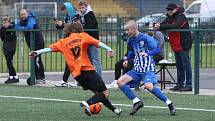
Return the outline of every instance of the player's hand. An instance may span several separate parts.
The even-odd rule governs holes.
[[[155,27],[157,30],[160,29],[160,23],[157,23],[156,22]]]
[[[115,51],[111,50],[107,52],[108,56],[108,57],[112,58],[114,56],[114,52]]]
[[[147,57],[148,55],[148,54],[144,52],[140,52],[139,55],[142,56]]]
[[[61,21],[57,21],[56,19],[55,24],[55,25],[62,26],[63,24],[63,22]]]
[[[29,54],[30,57],[33,58],[37,56],[37,52],[35,51],[31,51]]]
[[[125,68],[128,68],[128,61],[126,59],[123,63],[123,67]]]

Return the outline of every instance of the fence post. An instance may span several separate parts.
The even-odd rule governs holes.
[[[117,17],[117,28],[121,28],[115,31],[117,31],[117,35],[116,39],[117,43],[117,47],[118,49],[117,50],[119,51],[116,52],[118,56],[116,58],[117,61],[121,59],[122,56],[121,55],[122,46],[121,43],[122,45],[121,40],[121,31],[122,27],[121,29],[122,25],[122,18],[118,16]]]
[[[199,94],[199,63],[200,59],[199,61],[200,55],[199,57],[200,53],[200,35],[199,31],[196,31],[195,34],[195,46],[194,50],[195,48],[195,53],[194,54],[195,58],[194,61],[195,59],[194,64],[194,85],[195,83],[194,90],[194,94]]]
[[[31,62],[30,69],[30,84],[28,85],[35,85],[35,58],[31,58],[30,61]],[[30,51],[34,51],[35,49],[35,40],[34,42],[35,36],[35,32],[34,31],[30,31]]]

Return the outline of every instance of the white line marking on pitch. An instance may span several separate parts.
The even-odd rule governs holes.
[[[0,98],[9,98],[24,99],[37,100],[50,101],[65,102],[79,103],[82,101],[68,100],[59,99],[45,98],[29,97],[14,96],[10,96],[0,95]],[[203,109],[187,108],[177,108],[175,109],[181,110],[194,111],[198,111],[211,112],[215,112],[215,110],[209,109]],[[161,109],[165,109],[168,107],[153,106],[143,106],[146,108],[154,108]],[[112,104],[118,106],[130,107],[133,105],[125,104]]]

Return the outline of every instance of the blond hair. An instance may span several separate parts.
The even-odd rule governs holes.
[[[86,0],[78,0],[78,6],[84,6],[82,5],[87,6],[88,5]]]
[[[129,28],[138,29],[138,25],[137,22],[133,20],[129,20],[127,23],[126,21],[125,28]]]

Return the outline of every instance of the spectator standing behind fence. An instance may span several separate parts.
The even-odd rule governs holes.
[[[14,23],[11,23],[10,18],[6,16],[4,18],[3,16],[2,22],[3,20],[3,24],[0,31],[0,35],[1,39],[3,42],[3,51],[6,61],[9,73],[9,77],[8,78],[5,82],[6,83],[15,83],[19,82],[19,79],[17,75],[16,74],[15,68],[14,68],[13,64],[12,60],[13,62],[13,57],[15,53],[16,49],[16,32],[14,31],[7,31],[7,29],[14,29],[15,27]]]
[[[153,56],[153,59],[155,63],[157,63],[163,59],[164,59],[164,42],[165,44],[164,35],[162,33],[154,28],[155,23],[151,24],[152,23],[146,23],[145,27],[146,26],[148,30],[148,31],[147,33],[158,41],[158,45],[160,49],[160,53],[157,54]]]
[[[61,7],[61,9],[63,12],[65,16],[64,21],[65,22],[61,21],[56,20],[58,19],[53,19],[55,20],[55,24],[57,29],[62,29],[64,28],[64,24],[67,23],[74,22],[78,21],[78,17],[75,9],[71,3],[69,2],[65,2]],[[68,79],[70,75],[70,71],[67,65],[66,63],[64,72],[63,77],[63,79],[54,85],[57,87],[73,87],[77,86],[77,83],[68,83]],[[64,33],[64,38],[68,37],[70,35],[68,35]]]
[[[16,29],[21,30],[28,30],[39,29],[38,23],[37,23],[35,15],[32,12],[28,13],[27,10],[23,9],[20,12],[20,20],[16,25]],[[36,80],[36,84],[45,84],[45,82],[44,67],[42,61],[42,60],[40,55],[35,58],[35,70]],[[35,50],[43,49],[44,47],[44,39],[42,34],[41,31],[37,31],[33,33],[34,37],[33,39],[35,42]],[[31,36],[29,31],[24,31],[24,34],[26,42],[29,48],[30,48],[30,46]]]
[[[80,20],[82,24],[84,29],[86,30],[87,29],[98,29],[98,23],[94,13],[92,10],[91,6],[88,4],[87,4],[86,0],[79,0],[78,2],[79,14]],[[101,77],[102,74],[102,67],[101,62],[99,56],[98,49],[93,45],[88,47],[88,55],[91,62],[94,66],[96,70]],[[98,30],[90,30],[88,31],[84,31],[87,33],[91,36],[99,40],[99,34]]]
[[[187,31],[183,32],[169,32],[168,34],[171,47],[174,52],[175,56],[177,72],[177,84],[175,87],[171,88],[170,89],[170,90],[179,91],[192,91],[192,70],[191,66],[189,53],[192,46],[191,33]],[[181,9],[181,7],[173,3],[172,3],[167,6],[167,18],[161,23],[159,24],[158,22],[155,26],[156,28],[161,30],[172,29],[189,29],[189,26],[188,21],[186,17],[183,13],[183,10],[185,9]],[[185,80],[185,78],[186,79],[186,83]]]

